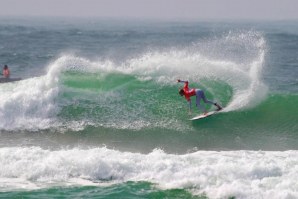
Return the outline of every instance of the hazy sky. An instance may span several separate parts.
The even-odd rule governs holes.
[[[7,16],[80,16],[87,17],[91,16],[102,17],[131,18],[171,19],[195,19],[199,20],[208,19],[231,19],[235,20],[242,19],[262,19],[266,20],[271,19],[298,19],[298,0],[0,0],[0,15]]]

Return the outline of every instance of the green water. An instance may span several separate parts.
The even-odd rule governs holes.
[[[41,189],[33,191],[22,191],[8,192],[0,193],[0,198],[21,199],[44,199],[48,198],[63,199],[69,198],[78,199],[82,199],[87,197],[97,199],[116,199],[120,198],[127,199],[141,199],[139,198],[148,199],[178,199],[182,198],[189,199],[206,199],[206,196],[194,196],[188,192],[182,189],[178,189],[160,190],[154,186],[156,185],[145,182],[129,182],[118,185],[113,185],[101,187],[88,186],[80,187],[71,187],[67,188],[63,187],[55,187],[48,189]]]

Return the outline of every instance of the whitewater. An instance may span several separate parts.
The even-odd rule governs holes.
[[[28,189],[38,189],[50,186],[67,186],[76,185],[85,186],[89,185],[98,186],[108,186],[101,184],[112,183],[122,183],[128,181],[149,181],[155,184],[162,189],[171,189],[178,188],[189,189],[195,194],[204,194],[211,198],[225,198],[233,196],[237,198],[245,198],[249,197],[256,198],[297,198],[296,186],[298,155],[295,151],[280,152],[236,151],[221,152],[211,151],[200,151],[183,155],[166,154],[161,150],[155,150],[148,154],[133,153],[116,151],[105,148],[95,148],[87,150],[78,149],[54,151],[44,150],[37,147],[30,148],[3,148],[0,150],[1,158],[0,162],[2,167],[1,176],[1,191],[23,188]]]

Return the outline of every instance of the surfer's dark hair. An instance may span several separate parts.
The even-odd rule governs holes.
[[[182,97],[184,95],[184,91],[182,87],[179,91],[179,93]]]
[[[6,65],[4,65],[4,69],[7,69],[9,67]]]

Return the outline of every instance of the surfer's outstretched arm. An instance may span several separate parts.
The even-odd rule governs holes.
[[[177,82],[181,83],[185,83],[185,87],[189,88],[188,87],[188,81],[186,81],[178,79]]]

